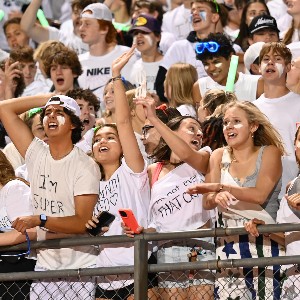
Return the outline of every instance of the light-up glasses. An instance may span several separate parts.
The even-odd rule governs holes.
[[[197,54],[202,54],[206,48],[209,52],[213,53],[217,52],[220,46],[217,42],[212,41],[210,42],[198,42],[196,45],[195,50]]]

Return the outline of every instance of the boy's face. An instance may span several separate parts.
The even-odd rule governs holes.
[[[89,44],[87,45],[92,45],[98,43],[100,40],[101,35],[103,35],[103,31],[101,30],[97,19],[83,18],[81,18],[80,22],[79,33],[80,31],[80,36],[83,42]]]
[[[230,57],[228,60],[221,56],[217,57],[215,57],[202,62],[204,66],[204,68],[208,75],[209,76],[216,82],[221,85],[225,87],[227,79],[230,63]]]
[[[20,69],[22,70],[26,87],[31,84],[34,80],[37,69],[35,62],[22,62],[21,60],[20,65]]]
[[[21,30],[20,24],[11,24],[6,27],[5,35],[7,40],[8,46],[9,44],[10,49],[15,49],[19,47],[29,46],[29,38],[25,33],[25,32]]]
[[[264,43],[273,42],[279,42],[279,36],[277,32],[271,29],[266,28],[258,31],[253,34],[252,38],[249,38],[249,44],[251,45],[257,42],[266,42]]]
[[[95,125],[95,111],[94,106],[89,104],[89,102],[84,99],[80,98],[81,99],[76,99],[76,101],[80,108],[81,113],[80,115],[80,119],[83,123],[84,127],[82,134],[83,135],[90,129]]]
[[[73,23],[74,33],[79,36],[80,19],[80,15],[82,11],[78,6],[75,6],[72,10],[72,21]]]
[[[285,81],[285,80],[287,69],[284,59],[280,54],[273,52],[273,50],[271,50],[263,56],[260,63],[260,70],[263,77],[266,82],[281,79]]]
[[[78,75],[74,75],[71,68],[70,67],[66,65],[55,64],[51,66],[50,72],[50,76],[55,88],[55,92],[59,92],[64,94],[71,89],[73,89],[74,79]]]
[[[198,32],[198,30],[201,34],[201,31],[211,28],[212,24],[216,24],[217,23],[219,19],[219,15],[215,13],[213,13],[209,4],[205,3],[197,3],[193,2],[191,10],[191,14],[192,24],[194,31]]]

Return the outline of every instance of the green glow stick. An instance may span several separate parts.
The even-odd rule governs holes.
[[[38,9],[37,13],[37,17],[40,23],[43,27],[48,27],[49,25],[49,24],[44,14],[43,10],[39,9]]]
[[[2,21],[5,15],[4,11],[2,10],[0,10],[0,23]]]
[[[234,86],[235,80],[238,64],[239,57],[235,55],[232,55],[229,69],[227,79],[226,86],[225,90],[229,92],[234,92]]]

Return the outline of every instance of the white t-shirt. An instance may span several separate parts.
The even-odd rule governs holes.
[[[61,42],[68,47],[74,50],[78,55],[84,53],[88,52],[89,48],[87,43],[83,43],[81,38],[74,34],[74,32],[65,32],[54,27],[49,26],[48,28],[49,32],[49,40],[57,40]]]
[[[198,194],[190,195],[186,193],[188,187],[200,183],[204,183],[204,176],[198,172],[188,164],[184,163],[168,173],[153,184],[151,191],[151,200],[149,210],[149,227],[155,228],[157,232],[166,232],[190,230],[194,230],[202,226],[211,218],[211,214],[209,210],[204,210],[202,203],[202,195]]]
[[[33,209],[31,200],[30,195],[30,188],[23,182],[19,180],[15,179],[15,180],[10,181],[0,189],[0,228],[11,228],[12,223],[17,217],[24,216],[28,216],[33,215]]]
[[[175,35],[173,33],[165,31],[161,32],[161,39],[159,43],[159,48],[162,53],[165,54],[172,44],[177,40]]]
[[[197,114],[195,109],[192,105],[188,104],[184,104],[182,105],[181,105],[175,108],[180,112],[180,114],[183,116],[190,116],[196,118],[197,118]]]
[[[238,100],[242,101],[246,100],[252,102],[256,100],[257,88],[258,81],[261,76],[260,75],[256,75],[244,74],[241,72],[239,72],[239,77],[237,81],[234,85],[234,92]],[[200,93],[203,99],[205,92],[211,89],[217,89],[224,90],[227,88],[224,86],[220,85],[216,82],[210,77],[209,76],[207,77],[198,79]]]
[[[174,42],[165,55],[162,60],[160,66],[164,67],[167,71],[170,68],[172,64],[181,62],[184,63],[188,63],[195,67],[197,70],[198,76],[199,78],[207,76],[202,63],[201,61],[196,59],[195,46],[196,43],[192,43],[187,40],[182,40]]]
[[[13,167],[15,169],[24,164],[25,162],[24,158],[21,155],[15,146],[12,142],[11,142],[7,144],[3,150],[3,152]]]
[[[74,147],[72,151],[66,156],[59,160],[54,160],[51,155],[49,150],[49,146],[37,138],[34,138],[26,152],[25,159],[29,176],[31,180],[31,187],[34,210],[34,214],[46,214],[47,216],[60,217],[71,216],[75,214],[74,196],[94,194],[99,194],[99,185],[100,173],[98,165],[88,156],[78,148]],[[96,253],[94,246],[77,246],[72,248],[48,249],[38,250],[37,255],[37,267],[48,270],[59,269],[73,269],[89,267],[95,264]],[[45,239],[45,230],[37,227],[37,237],[39,241]]]
[[[282,157],[283,172],[282,179],[282,188],[279,197],[280,200],[285,193],[285,189],[289,181],[296,177],[298,170],[294,152],[294,139],[297,127],[297,123],[300,122],[300,95],[296,94],[292,92],[290,92],[283,97],[270,99],[265,97],[263,93],[257,100],[253,102],[268,118],[272,124],[279,133],[284,143],[285,149],[287,154]]]
[[[81,88],[86,89],[90,89],[100,100],[101,103],[103,98],[103,91],[105,86],[108,81],[112,76],[112,69],[111,71],[112,62],[117,58],[123,53],[129,50],[127,46],[116,45],[114,49],[106,55],[100,56],[92,56],[89,52],[79,55],[79,59],[82,65],[83,73],[78,79],[79,84]],[[133,65],[137,58],[134,55],[125,66],[122,70],[121,74],[125,77],[125,79],[129,78]],[[103,103],[102,102],[102,107],[103,110]]]
[[[129,79],[130,82],[138,87],[139,86],[138,81],[138,76],[141,72],[145,71],[146,75],[147,89],[150,92],[154,92],[154,85],[157,75],[157,74],[161,61],[153,62],[143,62],[141,57],[134,63]]]
[[[88,153],[87,154],[92,152],[92,141],[94,134],[94,129],[92,128],[89,130],[88,130],[79,142],[74,145],[76,146],[86,153]]]
[[[163,31],[169,32],[174,34],[177,40],[181,40],[186,38],[188,36],[189,32],[193,30],[192,23],[190,22],[190,18],[191,12],[190,8],[185,8],[183,4],[178,7],[164,14],[163,18],[162,27],[162,31],[165,32]]]
[[[117,169],[108,181],[100,181],[99,190],[99,198],[94,210],[94,214],[97,215],[102,210],[108,211],[116,216],[115,220],[111,223],[109,231],[104,236],[120,235],[124,234],[121,225],[121,219],[117,209],[124,208],[130,208],[133,212],[139,224],[147,229],[147,217],[150,198],[150,190],[147,172],[147,166],[146,161],[144,170],[140,173],[134,173],[127,165],[124,158],[122,158],[121,166]],[[97,258],[97,267],[104,267],[127,266],[134,264],[134,249],[132,243],[126,244],[119,244],[101,245],[101,250],[99,255]],[[119,276],[118,281],[112,281],[109,283],[99,283],[101,288],[110,290],[120,288],[133,283],[127,275],[123,278]],[[126,278],[129,278],[126,283],[121,280]]]
[[[49,92],[49,88],[46,84],[44,80],[44,82],[40,80],[36,80],[31,83],[31,84],[27,86],[22,94],[22,98],[24,96],[29,96],[41,94],[47,93]]]

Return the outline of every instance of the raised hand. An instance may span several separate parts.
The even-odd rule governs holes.
[[[123,54],[113,61],[112,66],[112,76],[115,77],[120,75],[121,71],[126,64],[133,55],[136,47],[136,44],[133,44],[129,51],[123,53]]]
[[[290,207],[291,206],[293,209],[300,210],[300,194],[298,193],[297,193],[290,195],[291,196],[285,195],[285,196]]]

